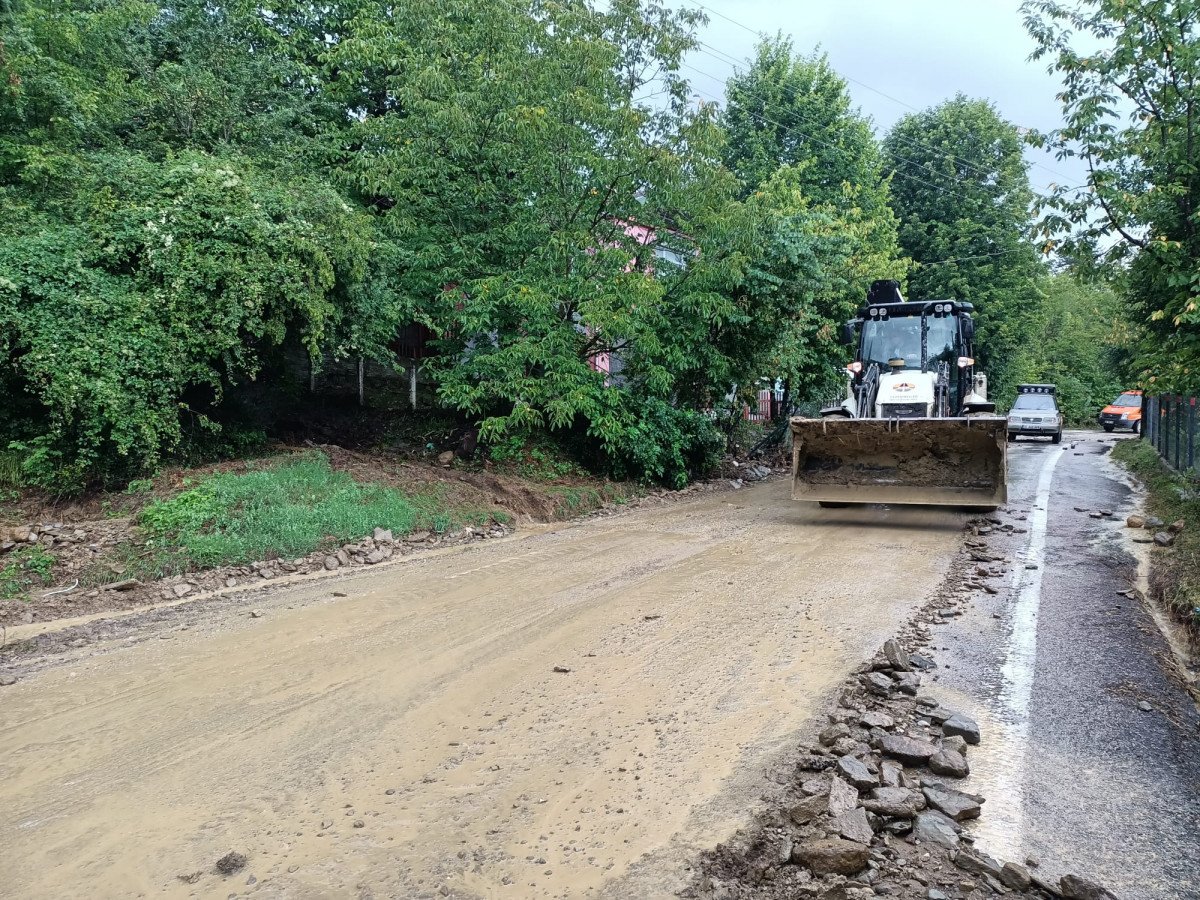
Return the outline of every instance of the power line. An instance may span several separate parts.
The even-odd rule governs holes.
[[[933,151],[937,157],[958,162],[984,175],[993,174],[990,170],[952,154]],[[914,167],[921,169],[938,178],[946,177],[947,173],[941,172],[915,160],[892,153],[893,158]],[[932,150],[934,149],[896,134],[896,139],[919,149]],[[720,56],[701,50],[700,52],[719,61],[732,61],[732,59],[719,50]],[[796,91],[785,87],[785,92],[794,102],[798,97]],[[743,90],[745,94],[765,102],[761,94],[756,95],[753,91]],[[815,124],[812,119],[807,118],[793,111],[793,115],[805,122]],[[1043,200],[1049,199],[1031,187],[1029,188],[1033,194]],[[715,81],[720,80],[710,73],[700,72]],[[700,44],[713,50],[715,49],[700,40]],[[693,67],[693,71],[701,72]],[[727,105],[730,98],[726,97]]]
[[[763,32],[758,31],[745,24],[706,5],[698,0],[683,0],[720,18],[761,39],[765,36]],[[839,73],[845,80],[864,88],[886,99],[914,112],[922,112],[919,108],[857,79]],[[1068,179],[1071,177],[1034,160],[1032,165],[1057,176]],[[940,154],[969,166],[973,165],[970,161],[957,157],[952,154]],[[905,141],[916,146],[923,146],[928,150],[933,148],[913,142]],[[716,49],[705,43],[697,39],[699,43],[711,49]],[[734,65],[741,65],[741,61],[736,61]],[[900,141],[904,139],[897,136]],[[732,61],[732,56],[727,58]]]
[[[846,150],[828,141],[808,133],[793,125],[787,125],[753,111],[747,111],[749,115],[756,119],[763,125],[770,125],[784,132],[790,132],[801,136],[812,142],[828,147],[842,154],[846,154]],[[966,194],[956,193],[954,189],[944,185],[935,184],[909,172],[897,169],[892,172],[895,177],[907,180],[955,197],[960,200],[971,200]],[[899,160],[931,173],[935,176],[941,178],[946,176],[919,163],[900,157],[895,157]],[[716,76],[686,63],[680,63],[682,67],[716,81]],[[693,89],[704,99],[714,102],[719,102],[716,97],[704,94],[697,89]],[[1044,201],[1051,199],[1030,189],[1032,195]],[[961,182],[962,179],[955,178],[952,180]],[[746,92],[752,96],[753,92]],[[1076,186],[1072,189],[1084,186]]]

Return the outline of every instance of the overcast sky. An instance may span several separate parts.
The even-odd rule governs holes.
[[[1047,73],[1045,61],[1027,61],[1034,45],[1023,26],[1017,0],[667,0],[674,7],[703,5],[711,22],[698,36],[706,45],[689,58],[690,69],[683,70],[699,97],[723,100],[723,84],[735,66],[726,56],[743,63],[752,52],[756,32],[790,34],[798,52],[807,53],[819,45],[848,84],[855,103],[874,121],[881,136],[903,114],[937,104],[959,92],[992,100],[1003,116],[1016,125],[1038,130],[1051,130],[1060,123],[1060,107],[1054,96],[1062,87],[1057,77]],[[1034,189],[1043,193],[1051,182],[1074,185],[1084,181],[1084,168],[1075,160],[1056,161],[1052,156],[1029,150],[1030,178]]]

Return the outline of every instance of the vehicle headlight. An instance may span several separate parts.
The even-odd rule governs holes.
[[[1124,420],[1129,418],[1129,414],[1127,413],[1121,413],[1120,418]]]

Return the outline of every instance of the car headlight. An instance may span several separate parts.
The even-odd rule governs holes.
[[[1119,417],[1123,420],[1125,420],[1129,418],[1129,414],[1127,413],[1122,413]]]

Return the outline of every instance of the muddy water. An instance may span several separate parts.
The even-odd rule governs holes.
[[[0,846],[4,847],[4,895],[34,898],[239,895],[313,897],[658,895],[674,888],[687,853],[727,837],[748,820],[763,790],[762,775],[785,759],[793,739],[838,680],[877,646],[944,575],[963,517],[947,509],[823,510],[789,501],[784,479],[734,493],[594,520],[515,542],[304,585],[255,601],[263,617],[227,616],[27,677],[0,695]],[[232,848],[250,857],[246,870],[224,879],[212,863]]]

